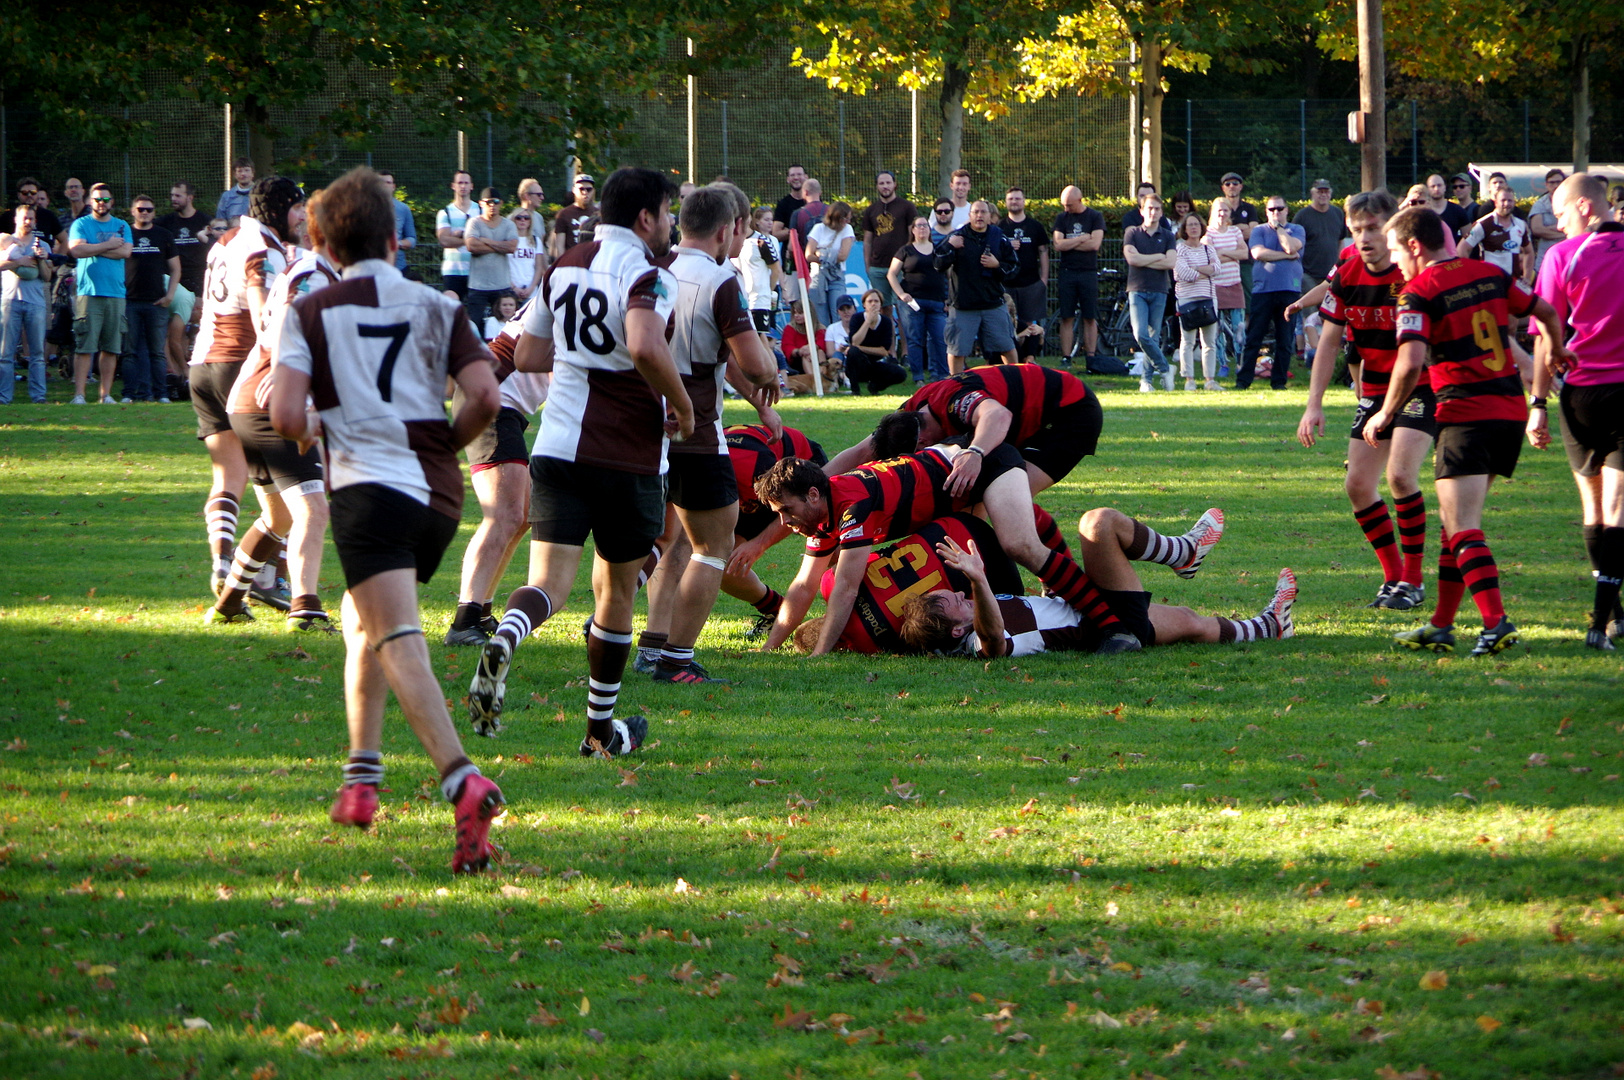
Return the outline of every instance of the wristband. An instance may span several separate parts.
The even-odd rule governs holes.
[[[974,453],[978,456],[984,458],[985,456],[984,451],[972,445],[965,447],[966,451]]]
[[[1541,397],[1534,397],[1530,403],[1530,407],[1534,408],[1543,409],[1547,409],[1547,398]]]

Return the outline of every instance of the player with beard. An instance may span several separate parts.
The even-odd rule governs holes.
[[[1344,210],[1357,252],[1332,270],[1319,310],[1327,326],[1346,327],[1345,332],[1322,334],[1312,366],[1308,402],[1296,434],[1302,445],[1311,449],[1324,431],[1323,397],[1331,382],[1346,335],[1360,358],[1359,399],[1349,437],[1345,486],[1356,520],[1379,560],[1385,578],[1371,607],[1410,610],[1425,600],[1422,567],[1427,516],[1418,473],[1436,432],[1435,398],[1426,372],[1374,449],[1363,440],[1366,423],[1384,401],[1397,353],[1396,304],[1404,279],[1386,244],[1383,230],[1398,206],[1385,189],[1348,196]],[[1398,536],[1378,486],[1384,471],[1398,517]]]

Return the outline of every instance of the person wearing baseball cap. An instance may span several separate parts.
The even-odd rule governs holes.
[[[595,180],[590,174],[581,173],[576,176],[572,186],[574,200],[573,204],[563,207],[555,217],[553,231],[549,238],[549,254],[554,260],[570,248],[592,236],[600,212],[595,201]]]

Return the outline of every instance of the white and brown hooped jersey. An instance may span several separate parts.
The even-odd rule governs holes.
[[[755,332],[733,265],[727,261],[720,263],[699,249],[678,246],[669,269],[679,283],[674,311],[671,353],[694,408],[695,422],[692,437],[670,447],[670,453],[728,454],[722,423],[723,387],[730,352],[728,339]]]
[[[599,225],[593,240],[570,247],[546,273],[541,288],[541,302],[532,304],[524,322],[524,332],[554,341],[554,364],[548,402],[532,454],[648,475],[662,475],[666,470],[665,401],[639,374],[626,343],[625,316],[632,309],[653,310],[661,320],[669,320],[678,288],[673,274],[652,264],[648,246],[632,231],[621,226]]]
[[[460,517],[464,486],[444,406],[445,380],[477,362],[493,363],[490,352],[473,331],[461,305],[425,285],[407,281],[390,261],[366,260],[346,268],[340,282],[296,299],[281,329],[275,362],[310,376],[310,394],[320,414],[329,461],[328,488],[334,491],[356,484],[377,483],[395,489],[449,517]]]
[[[1092,627],[1084,625],[1082,615],[1060,598],[1051,596],[1000,596],[996,598],[1005,629],[1005,657],[1017,657],[1051,651],[1094,651],[1102,638]],[[986,655],[976,634],[971,632],[961,639],[958,652],[983,659]]]
[[[244,214],[237,227],[229,231],[209,250],[199,330],[190,364],[246,361],[256,344],[261,328],[256,324],[249,298],[250,290],[271,288],[288,266],[288,254],[280,238],[268,227]]]
[[[340,278],[337,268],[324,257],[313,251],[294,249],[299,254],[287,271],[277,277],[263,310],[263,324],[256,347],[242,367],[227,399],[227,413],[244,414],[267,412],[269,405],[273,353],[284,320],[290,311],[292,302],[300,296],[337,282]]]
[[[514,365],[514,357],[525,319],[531,306],[537,302],[537,296],[532,296],[503,327],[501,332],[488,343],[495,359],[502,406],[512,408],[528,416],[537,411],[547,398],[551,377],[549,373],[517,371]]]

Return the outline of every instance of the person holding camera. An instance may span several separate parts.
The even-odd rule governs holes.
[[[14,230],[6,247],[0,254],[0,404],[11,404],[14,392],[14,359],[20,343],[26,343],[29,397],[34,404],[44,403],[46,397],[46,374],[44,344],[48,307],[46,296],[47,284],[54,272],[49,241],[35,229],[36,207],[22,205],[14,213]]]

